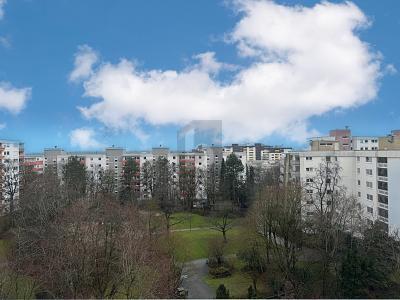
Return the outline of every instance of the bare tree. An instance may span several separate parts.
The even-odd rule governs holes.
[[[341,247],[344,243],[343,240],[346,232],[354,235],[360,232],[363,222],[361,208],[360,204],[354,196],[348,195],[346,190],[341,184],[341,168],[336,161],[325,161],[315,170],[315,174],[306,179],[306,205],[304,211],[306,213],[307,227],[307,232],[312,233],[322,254],[322,269],[321,273],[322,285],[322,296],[326,296],[329,286],[328,276],[332,266],[337,274],[339,270],[336,257]]]
[[[173,213],[177,211],[178,207],[178,195],[179,191],[174,178],[173,177],[171,167],[167,159],[159,157],[155,164],[154,191],[154,198],[157,202],[165,218],[165,222],[167,231],[169,232],[170,228],[175,225],[183,221],[182,219],[174,220]]]
[[[204,176],[205,186],[206,196],[208,204],[213,209],[215,209],[216,202],[219,195],[219,183],[220,175],[217,170],[217,169],[213,163],[212,165],[208,167],[206,172],[206,176]]]
[[[5,209],[12,215],[15,211],[18,199],[19,191],[20,174],[19,169],[19,163],[18,159],[10,160],[12,159],[6,159],[2,167],[2,176],[4,200],[6,205]]]
[[[225,210],[220,216],[215,217],[213,221],[212,222],[212,229],[218,231],[222,233],[225,244],[227,242],[227,238],[226,235],[228,231],[232,229],[234,222],[229,216],[229,212]]]
[[[301,212],[302,193],[300,187],[295,185],[288,185],[284,187],[279,185],[267,186],[260,190],[256,199],[251,215],[251,220],[256,232],[265,240],[267,259],[268,262],[271,252],[275,262],[286,280],[289,281],[297,296],[299,296],[300,283],[298,281],[296,276],[297,264],[299,257],[302,243],[303,223]]]
[[[196,196],[196,190],[197,186],[196,181],[196,169],[194,165],[190,165],[187,161],[186,163],[182,163],[179,167],[179,182],[178,180],[180,196],[182,200],[184,208],[190,211],[192,210],[194,201]]]
[[[147,161],[142,165],[141,170],[141,179],[142,193],[144,198],[151,198],[153,197],[155,170],[154,171],[154,166],[151,161]]]

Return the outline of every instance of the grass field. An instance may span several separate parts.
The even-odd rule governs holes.
[[[173,229],[180,229],[201,228],[206,228],[211,226],[211,221],[209,217],[199,215],[199,214],[180,212],[181,213],[176,213],[173,215],[174,221],[172,222],[176,222],[179,221],[179,223],[173,226]]]
[[[223,239],[221,232],[216,231],[211,229],[206,228],[201,230],[187,231],[173,232],[174,236],[178,238],[180,247],[178,247],[178,258],[183,261],[189,261],[202,258],[207,258],[208,254],[208,243],[211,239],[215,238],[219,238]],[[236,227],[227,232],[227,236],[228,242],[226,246],[226,254],[236,254],[240,248],[241,244],[241,240],[240,238],[243,232],[240,228]]]
[[[0,259],[5,258],[9,249],[9,241],[1,239],[0,240]]]

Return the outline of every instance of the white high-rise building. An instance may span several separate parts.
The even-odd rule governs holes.
[[[13,201],[14,209],[18,205],[20,182],[20,173],[22,164],[24,160],[24,144],[16,141],[4,140],[0,140],[0,162],[1,166],[0,171],[0,214],[1,214],[10,209],[10,200],[12,197]]]
[[[338,185],[345,187],[347,195],[356,197],[361,204],[364,216],[369,220],[374,222],[377,221],[387,225],[390,231],[400,227],[400,151],[358,150],[360,151],[353,150],[349,151],[307,151],[290,154],[291,162],[286,165],[287,170],[286,175],[293,169],[293,162],[298,161],[299,168],[296,176],[300,182],[305,188],[306,193],[314,193],[309,189],[311,179],[316,177],[316,172],[320,167],[328,162],[337,164],[340,169],[340,181]],[[307,204],[305,198],[305,212],[312,214],[312,207],[311,202]],[[293,176],[290,180],[294,180]]]

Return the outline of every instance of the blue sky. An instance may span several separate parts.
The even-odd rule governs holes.
[[[0,138],[14,139],[24,141],[28,152],[40,151],[45,147],[57,145],[66,149],[98,148],[113,144],[133,149],[144,149],[161,144],[174,148],[176,144],[176,134],[179,124],[171,124],[172,117],[148,116],[147,110],[132,125],[111,123],[105,116],[99,117],[96,110],[85,116],[77,107],[89,107],[93,104],[101,101],[101,97],[84,96],[86,83],[91,79],[86,77],[76,83],[69,79],[74,67],[74,60],[79,54],[79,46],[86,45],[97,55],[98,64],[91,74],[98,77],[101,67],[107,64],[115,67],[123,57],[143,72],[154,70],[174,70],[178,72],[195,66],[197,61],[196,54],[214,52],[217,60],[225,63],[224,71],[210,76],[220,83],[230,82],[239,69],[245,69],[254,62],[254,58],[239,56],[235,42],[226,42],[226,37],[243,17],[243,13],[232,7],[232,2],[211,0],[191,1],[158,1],[48,0],[9,0],[3,5],[4,15],[0,22],[0,82],[8,82],[14,89],[31,88],[31,92],[24,108],[17,113],[0,107],[0,123],[5,125],[0,131]],[[330,109],[324,108],[303,118],[299,123],[306,124],[308,133],[326,133],[330,128],[350,126],[354,135],[385,135],[393,129],[400,128],[400,76],[394,69],[400,69],[400,0],[362,0],[353,2],[371,22],[370,27],[356,31],[361,41],[369,44],[371,53],[380,54],[380,78],[376,79],[376,96],[365,96]],[[281,132],[291,129],[287,122],[293,121],[293,117],[280,127],[272,127],[264,131],[256,130],[248,135],[240,131],[239,127],[246,127],[248,123],[238,124],[238,141],[258,141],[275,145],[282,144],[298,147],[303,145],[301,141]],[[90,130],[90,136],[86,136],[86,144],[72,141],[71,134],[76,129]],[[275,1],[276,4],[312,7],[319,1]],[[228,141],[235,141],[235,131],[230,131]],[[153,94],[142,94],[146,101],[152,100]],[[112,98],[109,102],[119,106],[118,98]],[[244,97],[242,105],[246,109],[247,103]],[[177,115],[181,123],[185,119]],[[144,134],[138,135],[136,129]],[[338,4],[343,1],[331,1]],[[192,105],[188,99],[188,106]]]

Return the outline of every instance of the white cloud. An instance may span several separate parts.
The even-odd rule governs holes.
[[[6,129],[6,123],[0,123],[0,130],[4,129],[5,127]]]
[[[72,131],[71,130],[70,137],[70,142],[72,146],[81,148],[82,149],[100,148],[104,146],[101,143],[96,140],[94,130],[90,128],[79,128]]]
[[[7,2],[7,0],[0,0],[0,18],[1,20],[4,16],[4,7]]]
[[[94,64],[98,61],[98,56],[96,52],[90,47],[86,45],[82,45],[78,47],[78,50],[75,55],[74,66],[74,70],[70,73],[69,80],[72,82],[78,82],[87,78],[92,74],[92,68]]]
[[[9,48],[11,47],[11,43],[9,39],[5,37],[1,36],[0,37],[0,45],[5,48]]]
[[[31,95],[31,88],[23,88],[19,89],[14,87],[9,83],[5,82],[0,82],[0,110],[6,110],[14,114],[18,114],[25,106],[27,102]]]
[[[385,70],[385,74],[392,75],[394,75],[398,73],[397,69],[396,68],[393,64],[388,64],[387,66],[386,64]]]
[[[369,25],[369,21],[360,9],[352,3],[335,4],[323,2],[310,8],[299,6],[294,7],[279,5],[271,1],[235,1],[235,9],[241,14],[241,18],[229,35],[229,41],[235,44],[239,55],[250,56],[252,63],[237,70],[229,83],[223,83],[214,75],[228,64],[218,62],[212,52],[196,55],[199,62],[181,71],[171,70],[140,70],[130,61],[123,59],[117,64],[104,63],[90,74],[84,82],[85,96],[97,98],[97,102],[85,107],[79,107],[82,114],[89,119],[96,119],[111,128],[130,130],[141,135],[140,126],[142,122],[153,125],[182,124],[195,120],[223,120],[224,140],[246,141],[259,139],[272,134],[279,134],[297,141],[315,133],[307,126],[309,118],[339,109],[344,109],[365,104],[376,97],[378,86],[377,82],[381,74],[379,56],[364,42],[360,40],[357,31]]]

